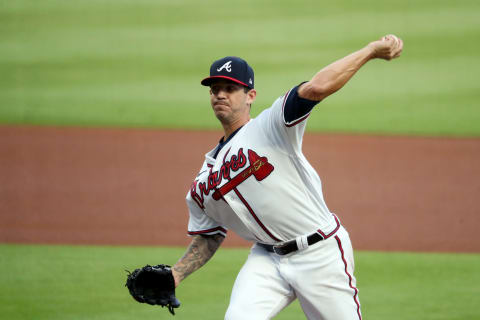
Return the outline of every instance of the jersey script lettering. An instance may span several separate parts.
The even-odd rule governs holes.
[[[235,172],[245,167],[247,163],[247,160],[242,148],[240,148],[237,154],[232,155],[228,161],[223,161],[223,163],[218,171],[213,171],[212,168],[205,182],[199,182],[198,178],[192,183],[190,191],[192,197],[199,206],[204,210],[204,196],[210,194],[210,191],[214,190],[213,199],[218,201],[227,193],[236,187],[252,175],[259,181],[265,179],[274,169],[273,165],[269,163],[267,157],[261,157],[255,152],[249,149],[248,152],[248,158],[250,165],[232,179],[230,178],[231,170]],[[228,182],[218,189],[216,188],[221,184],[223,180],[228,180]]]

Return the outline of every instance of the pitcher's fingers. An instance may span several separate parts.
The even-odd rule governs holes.
[[[400,56],[403,50],[403,42],[400,47],[396,49],[395,54],[394,52],[393,58],[396,58]]]
[[[399,39],[399,44],[397,56],[399,56],[403,50],[403,43],[402,39]]]
[[[396,47],[398,47],[400,43],[400,42],[399,38],[394,35],[392,35],[390,36],[394,39]]]

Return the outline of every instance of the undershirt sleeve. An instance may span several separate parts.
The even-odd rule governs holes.
[[[285,123],[291,123],[303,117],[308,114],[319,101],[314,101],[306,99],[299,97],[297,91],[299,87],[304,82],[299,85],[293,88],[289,94],[285,103],[284,110],[284,119]]]

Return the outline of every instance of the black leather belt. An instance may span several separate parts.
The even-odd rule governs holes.
[[[293,252],[297,251],[299,249],[296,240],[291,240],[283,244],[278,246],[265,244],[261,243],[256,243],[260,246],[264,248],[268,251],[280,255],[286,255]],[[336,233],[340,227],[340,223],[336,215],[333,215],[337,225],[335,229],[327,235],[319,230],[311,235],[307,236],[307,242],[309,246],[314,244],[320,241],[327,239]]]
[[[298,248],[296,240],[291,240],[279,246],[270,245],[261,243],[258,243],[258,245],[264,248],[268,251],[273,252],[279,255],[285,255],[298,250]],[[307,237],[307,242],[309,246],[314,244],[325,239],[318,233],[313,233]]]

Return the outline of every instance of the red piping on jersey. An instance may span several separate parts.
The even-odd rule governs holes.
[[[227,232],[228,231],[224,228],[219,226],[220,227],[217,227],[209,229],[197,231],[188,231],[189,236],[190,235],[193,235],[204,234],[213,232],[218,231],[222,232],[226,234]]]
[[[336,228],[331,232],[327,235],[319,229],[316,231],[325,239],[323,240],[327,239],[337,232],[340,227],[340,223],[336,215],[333,215],[337,224]]]
[[[277,241],[281,241],[272,234],[265,226],[260,220],[254,212],[250,205],[248,203],[243,197],[240,193],[237,188],[233,188],[234,191],[242,202],[245,205],[252,216],[258,224],[273,240]]]
[[[309,117],[310,113],[308,113],[308,114],[294,122],[295,123],[287,124],[285,125],[288,127],[292,127],[300,123]]]
[[[354,290],[354,294],[353,298],[355,303],[357,307],[357,314],[359,318],[359,320],[363,320],[362,319],[360,311],[360,305],[358,299],[358,290],[352,283],[353,280],[352,277],[347,270],[347,263],[344,254],[344,252],[340,238],[336,235],[335,238],[338,244],[339,249],[341,253],[341,257],[343,261],[345,268],[345,272],[347,275],[349,279],[349,286]]]
[[[291,91],[291,88],[285,95],[284,100],[282,106],[282,114],[284,122],[284,124],[288,127],[292,127],[300,123],[309,117],[309,116],[311,112],[308,113],[299,119],[298,118],[295,122],[288,124],[285,121],[285,119],[284,110],[287,99]]]

